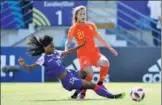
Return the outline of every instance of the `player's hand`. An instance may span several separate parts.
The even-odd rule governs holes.
[[[84,46],[87,42],[87,41],[86,39],[83,43]]]
[[[110,50],[116,57],[118,54],[118,53],[115,49],[111,48]]]
[[[25,64],[25,62],[23,58],[21,57],[19,57],[18,61],[21,66]]]
[[[87,40],[86,40],[80,45],[83,46],[87,43]]]

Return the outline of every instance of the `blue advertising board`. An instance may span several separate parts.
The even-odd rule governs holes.
[[[77,6],[81,5],[86,6],[87,4],[87,0],[84,0],[80,1],[33,1],[33,24],[39,26],[70,26],[72,22],[72,12],[73,8],[75,8]]]
[[[18,62],[19,55],[20,56],[24,59],[27,64],[31,64],[35,62],[38,58],[36,57],[30,57],[25,53],[27,49],[28,48],[22,47],[1,47],[1,82],[12,82],[10,81],[17,82],[41,82],[42,80],[42,73],[41,69],[43,68],[39,67],[37,68],[31,72],[29,72],[25,71],[21,66],[20,69],[19,68],[18,72],[12,73],[14,72],[7,73],[3,72],[2,69],[3,67],[8,65],[12,66],[19,65]]]
[[[149,18],[149,16],[150,12],[148,7],[147,6],[148,1],[120,1],[120,3],[117,3],[117,10],[118,8],[117,15],[117,24],[127,29],[136,29],[136,27],[137,27],[141,28],[146,29],[150,27],[149,21],[150,23],[149,19],[146,19],[142,16],[138,15],[141,14],[147,16]],[[130,15],[131,16],[127,16],[126,14]],[[132,10],[128,8],[132,8],[133,10]],[[134,10],[138,12],[136,12],[132,11]],[[129,23],[131,24],[128,24]]]
[[[24,20],[23,19],[23,15],[21,11],[20,5],[18,1],[2,1],[1,4],[1,13],[0,11],[1,19],[1,29],[11,29],[24,28],[25,26]]]

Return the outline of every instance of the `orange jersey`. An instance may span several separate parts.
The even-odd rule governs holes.
[[[89,54],[95,51],[92,51],[96,49],[96,47],[95,43],[94,38],[96,34],[96,27],[94,23],[86,22],[84,23],[77,23],[70,27],[72,28],[69,29],[68,38],[71,39],[74,37],[78,45],[82,44],[86,39],[87,41],[86,45],[81,48],[77,51],[78,53],[78,55],[85,55],[86,53],[86,56],[89,52]]]

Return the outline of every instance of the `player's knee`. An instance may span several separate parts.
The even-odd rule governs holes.
[[[85,79],[87,76],[87,72],[81,70],[80,73],[80,78]]]
[[[100,66],[107,67],[110,65],[108,60],[102,60],[100,64]]]
[[[85,80],[90,81],[92,81],[93,77],[88,75],[85,77]]]
[[[105,66],[109,66],[110,65],[108,60],[105,60],[103,61]]]
[[[86,67],[82,70],[84,71],[88,74],[86,75],[93,77],[93,69],[90,67]]]
[[[93,79],[93,75],[89,75],[86,71],[80,71],[80,76],[83,80],[84,79],[88,81],[91,81]]]

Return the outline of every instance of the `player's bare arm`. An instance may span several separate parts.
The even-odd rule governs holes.
[[[19,63],[25,70],[30,71],[34,70],[35,68],[39,66],[39,65],[35,63],[30,65],[27,65],[24,60],[23,58],[19,57],[18,61]]]
[[[65,51],[69,49],[69,46],[72,41],[72,39],[68,38],[66,42],[65,43]]]
[[[77,50],[86,44],[87,41],[84,41],[83,44],[80,45],[74,48],[72,48],[68,50],[63,51],[62,56],[64,56],[68,55]]]
[[[96,30],[96,34],[95,37],[100,43],[106,47],[116,56],[118,55],[117,51],[113,48],[112,48],[110,44],[106,43],[106,42],[100,35]]]

